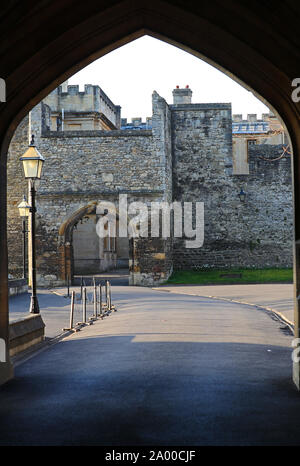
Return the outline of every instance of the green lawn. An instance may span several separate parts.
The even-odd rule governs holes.
[[[179,271],[174,272],[167,282],[167,284],[230,284],[263,283],[292,283],[293,279],[293,270],[285,268],[286,269],[267,268],[269,269],[239,269],[221,270],[211,269],[196,271],[191,270]]]

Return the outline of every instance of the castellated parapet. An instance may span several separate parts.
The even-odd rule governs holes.
[[[60,86],[53,91],[44,99],[44,103],[50,106],[52,114],[51,130],[63,129],[64,130],[89,129],[119,129],[121,122],[120,118],[121,112],[121,107],[113,103],[101,88],[97,85],[85,84],[83,92],[79,90],[79,85],[68,85]],[[97,120],[103,119],[103,126],[91,124],[91,120]],[[59,119],[59,127],[57,127],[57,119]]]
[[[152,129],[152,117],[148,117],[147,116],[146,121],[142,121],[142,117],[136,117],[131,119],[131,122],[128,121],[127,118],[121,118],[121,128],[122,130],[139,129]]]

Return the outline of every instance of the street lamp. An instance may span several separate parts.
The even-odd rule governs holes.
[[[35,196],[36,192],[34,183],[41,178],[41,176],[44,159],[36,148],[34,140],[34,135],[33,135],[28,149],[20,159],[23,163],[24,174],[26,179],[29,179],[30,183],[31,207],[30,206],[31,220],[31,262],[32,292],[29,312],[35,314],[39,314],[39,306],[36,291],[36,263],[35,240],[35,214],[36,210],[35,203]]]
[[[26,278],[26,231],[27,233],[26,226],[26,219],[29,215],[30,210],[30,206],[27,202],[25,195],[24,194],[22,202],[18,205],[18,207],[20,216],[22,219],[22,224],[23,244],[23,278]]]
[[[246,197],[246,194],[243,190],[242,188],[240,192],[238,195],[240,199],[241,202],[244,202]]]

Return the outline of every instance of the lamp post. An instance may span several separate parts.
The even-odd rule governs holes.
[[[30,209],[31,217],[31,226],[30,230],[31,234],[31,270],[32,284],[31,286],[32,292],[29,312],[35,314],[39,314],[39,306],[36,291],[36,263],[35,240],[35,214],[36,210],[35,203],[35,196],[36,192],[35,187],[35,180],[39,180],[41,176],[44,159],[35,147],[34,136],[33,134],[29,147],[20,159],[23,163],[24,174],[26,179],[30,180],[30,185],[31,205]]]
[[[18,207],[20,216],[22,219],[22,224],[23,244],[23,278],[26,278],[26,232],[27,234],[26,225],[26,219],[29,215],[30,210],[30,206],[27,202],[25,195],[24,194],[22,202],[18,205]]]

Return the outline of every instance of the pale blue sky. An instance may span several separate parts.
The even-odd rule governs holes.
[[[221,102],[232,102],[232,113],[241,113],[246,117],[247,113],[255,113],[259,114],[268,112],[268,108],[248,91],[221,72],[194,56],[178,48],[148,36],[145,36],[117,49],[92,63],[69,79],[69,84],[79,84],[82,91],[84,84],[98,84],[113,102],[122,107],[121,116],[125,118],[142,117],[151,116],[152,112],[151,105],[151,95],[154,89],[171,104],[172,100],[172,91],[176,86],[183,87],[189,85],[193,92],[192,103]]]

